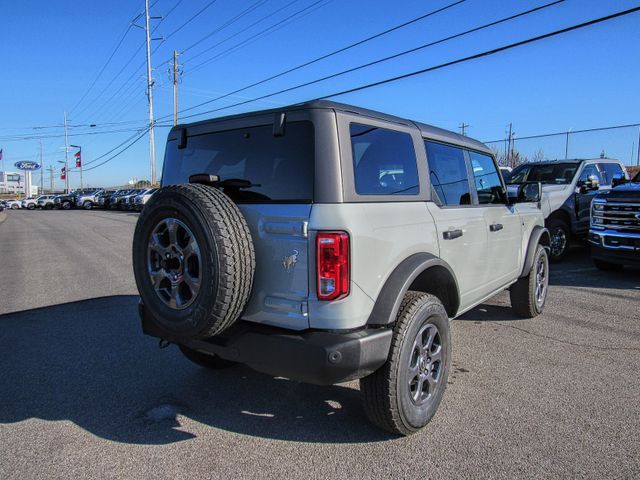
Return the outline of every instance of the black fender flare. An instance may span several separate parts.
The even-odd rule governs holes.
[[[439,267],[446,269],[453,279],[455,291],[454,307],[447,308],[450,318],[456,315],[449,310],[458,310],[460,298],[457,280],[452,269],[444,260],[429,253],[424,252],[413,254],[398,265],[387,279],[376,300],[372,311],[367,321],[368,325],[388,325],[395,320],[404,296],[418,276],[430,268]]]
[[[537,245],[540,244],[548,248],[550,244],[550,235],[548,229],[540,226],[536,225],[533,230],[529,239],[528,245],[522,271],[521,270],[520,278],[527,276],[532,267],[535,255]]]

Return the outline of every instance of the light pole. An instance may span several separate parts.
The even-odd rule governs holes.
[[[80,190],[83,190],[83,181],[82,160],[82,148],[81,146],[73,145],[68,145],[73,148],[77,148],[78,150],[74,156],[76,161],[76,168],[80,168]]]

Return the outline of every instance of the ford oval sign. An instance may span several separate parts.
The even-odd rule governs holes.
[[[41,166],[39,163],[30,161],[20,161],[22,162],[17,162],[13,165],[18,169],[21,170],[32,171],[37,170],[41,168]]]

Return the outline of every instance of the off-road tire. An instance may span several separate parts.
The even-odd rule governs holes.
[[[12,204],[11,207],[12,210],[16,210],[20,208],[20,206],[16,204]]]
[[[565,221],[557,218],[553,218],[547,221],[546,227],[549,231],[550,238],[552,247],[549,252],[549,262],[553,263],[557,263],[561,262],[569,251],[570,243],[570,228]],[[554,235],[558,235],[559,233],[564,239],[564,246],[558,251],[553,248]]]
[[[89,201],[85,201],[83,204],[83,209],[87,210],[91,210],[93,207],[93,202]]]
[[[244,311],[250,296],[255,268],[255,256],[253,243],[245,218],[230,198],[215,188],[197,184],[187,184],[163,187],[149,200],[138,220],[133,239],[133,265],[137,286],[150,318],[162,330],[183,338],[204,338],[214,336],[232,325]],[[189,228],[198,244],[201,261],[200,288],[189,306],[181,309],[172,308],[165,304],[153,288],[148,270],[148,245],[154,228],[165,219],[177,219]]]
[[[66,210],[72,209],[71,208],[71,203],[67,201],[61,204],[61,209]]]
[[[181,345],[180,344],[179,348],[183,355],[192,362],[202,367],[210,369],[224,369],[238,364],[236,363],[222,358],[216,355],[212,355],[200,352]]]
[[[621,271],[625,266],[621,264],[613,263],[594,258],[592,258],[593,263],[598,270],[605,271]]]
[[[530,271],[527,276],[521,278],[514,284],[509,289],[511,305],[514,312],[518,315],[524,318],[534,318],[542,313],[548,293],[549,269],[549,259],[546,249],[541,245],[537,245],[533,263]],[[539,284],[538,269],[542,261],[543,265],[545,278],[545,286],[542,301],[538,300],[537,295]]]
[[[360,380],[360,388],[366,414],[373,424],[391,433],[401,435],[410,435],[426,426],[438,409],[446,388],[451,360],[451,337],[447,313],[439,299],[430,294],[410,291],[405,295],[396,318],[392,341],[387,362],[374,373]],[[421,328],[428,323],[436,326],[439,334],[442,348],[441,361],[442,370],[433,397],[423,405],[416,405],[412,402],[406,381],[410,356],[413,355],[414,341]]]
[[[27,207],[28,210],[34,210],[36,208],[34,204],[28,204]]]

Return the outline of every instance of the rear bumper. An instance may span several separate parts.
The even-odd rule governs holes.
[[[240,321],[219,336],[204,340],[178,338],[160,330],[148,319],[144,304],[140,301],[139,310],[143,332],[147,335],[156,337],[206,353],[218,355],[222,358],[247,365],[255,370],[274,376],[280,376],[307,383],[322,385],[330,385],[364,377],[374,372],[386,362],[392,339],[392,332],[391,328],[362,329],[345,333],[311,330],[300,332],[266,326],[250,322]]]

